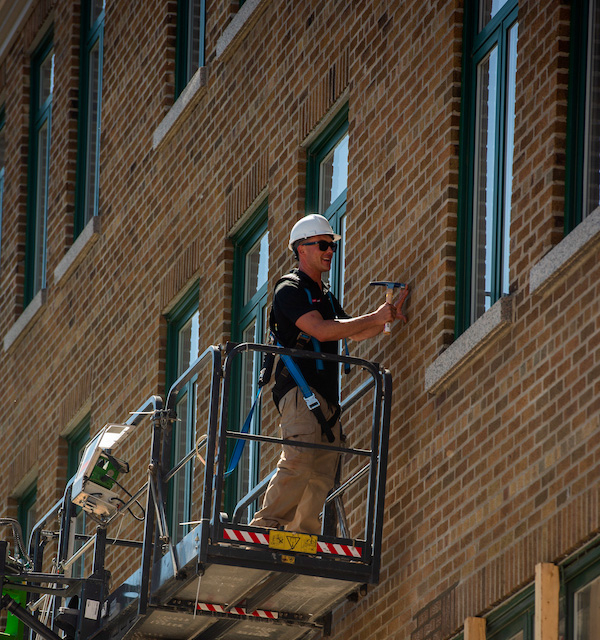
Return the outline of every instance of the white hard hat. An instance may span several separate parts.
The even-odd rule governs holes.
[[[333,241],[339,241],[342,236],[335,234],[327,219],[323,216],[319,214],[310,214],[295,223],[291,231],[288,248],[293,251],[293,246],[297,241],[306,239],[310,237],[321,235],[328,235],[333,236]]]

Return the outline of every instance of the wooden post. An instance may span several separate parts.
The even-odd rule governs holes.
[[[538,563],[535,568],[535,610],[534,633],[534,640],[558,640],[559,620],[559,592],[560,586],[559,569],[556,565],[548,563]]]
[[[485,618],[471,617],[465,618],[464,627],[464,640],[486,640],[486,622]]]

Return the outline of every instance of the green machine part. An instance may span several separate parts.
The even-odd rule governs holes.
[[[7,612],[7,618],[5,630],[0,632],[0,638],[12,638],[18,640],[22,639],[24,634],[24,623],[9,612]],[[26,592],[21,590],[13,590],[5,588],[2,593],[8,595],[22,606],[25,606],[26,602]]]

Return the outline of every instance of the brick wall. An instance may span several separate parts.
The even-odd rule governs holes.
[[[154,150],[151,137],[173,104],[176,2],[107,0],[104,48],[99,237],[70,276],[55,285],[51,274],[72,243],[75,188],[78,90],[79,12],[77,2],[37,2],[0,63],[0,102],[5,105],[8,144],[0,271],[0,334],[5,335],[22,313],[29,125],[29,58],[44,25],[54,24],[56,63],[49,207],[48,300],[15,347],[0,353],[0,388],[3,400],[0,500],[11,514],[27,474],[38,475],[38,509],[45,512],[61,493],[65,480],[65,436],[86,411],[94,433],[108,421],[123,421],[149,394],[165,394],[166,314],[192,283],[200,282],[201,348],[230,338],[233,250],[229,233],[264,193],[269,195],[270,283],[294,264],[286,248],[290,226],[305,212],[307,144],[331,114],[348,101],[350,135],[345,294],[347,310],[356,315],[377,307],[382,292],[367,284],[375,278],[410,281],[409,325],[352,348],[355,355],[380,361],[393,372],[394,391],[381,579],[359,602],[343,604],[334,615],[333,637],[348,640],[406,637],[415,640],[448,638],[459,630],[465,617],[480,615],[532,580],[535,562],[556,561],[598,532],[599,321],[600,269],[595,249],[547,296],[529,293],[529,269],[562,238],[569,26],[568,2],[520,1],[510,279],[515,311],[511,328],[451,378],[445,390],[430,396],[424,389],[424,370],[453,339],[462,61],[462,2],[264,2],[262,17],[229,56],[216,57],[216,43],[238,7],[228,0],[207,0],[206,33],[207,86],[164,143]],[[127,441],[124,454],[133,468],[127,486],[142,484],[148,460],[150,428],[146,422]],[[366,436],[357,422],[347,426],[353,443]],[[129,565],[131,551],[112,552],[118,564]],[[269,432],[276,433],[275,415],[270,414]],[[133,534],[135,527],[128,523],[121,534]]]

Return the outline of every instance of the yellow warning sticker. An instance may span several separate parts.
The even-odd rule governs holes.
[[[317,552],[317,536],[313,535],[276,530],[271,530],[269,534],[269,547],[275,549],[313,554]]]

